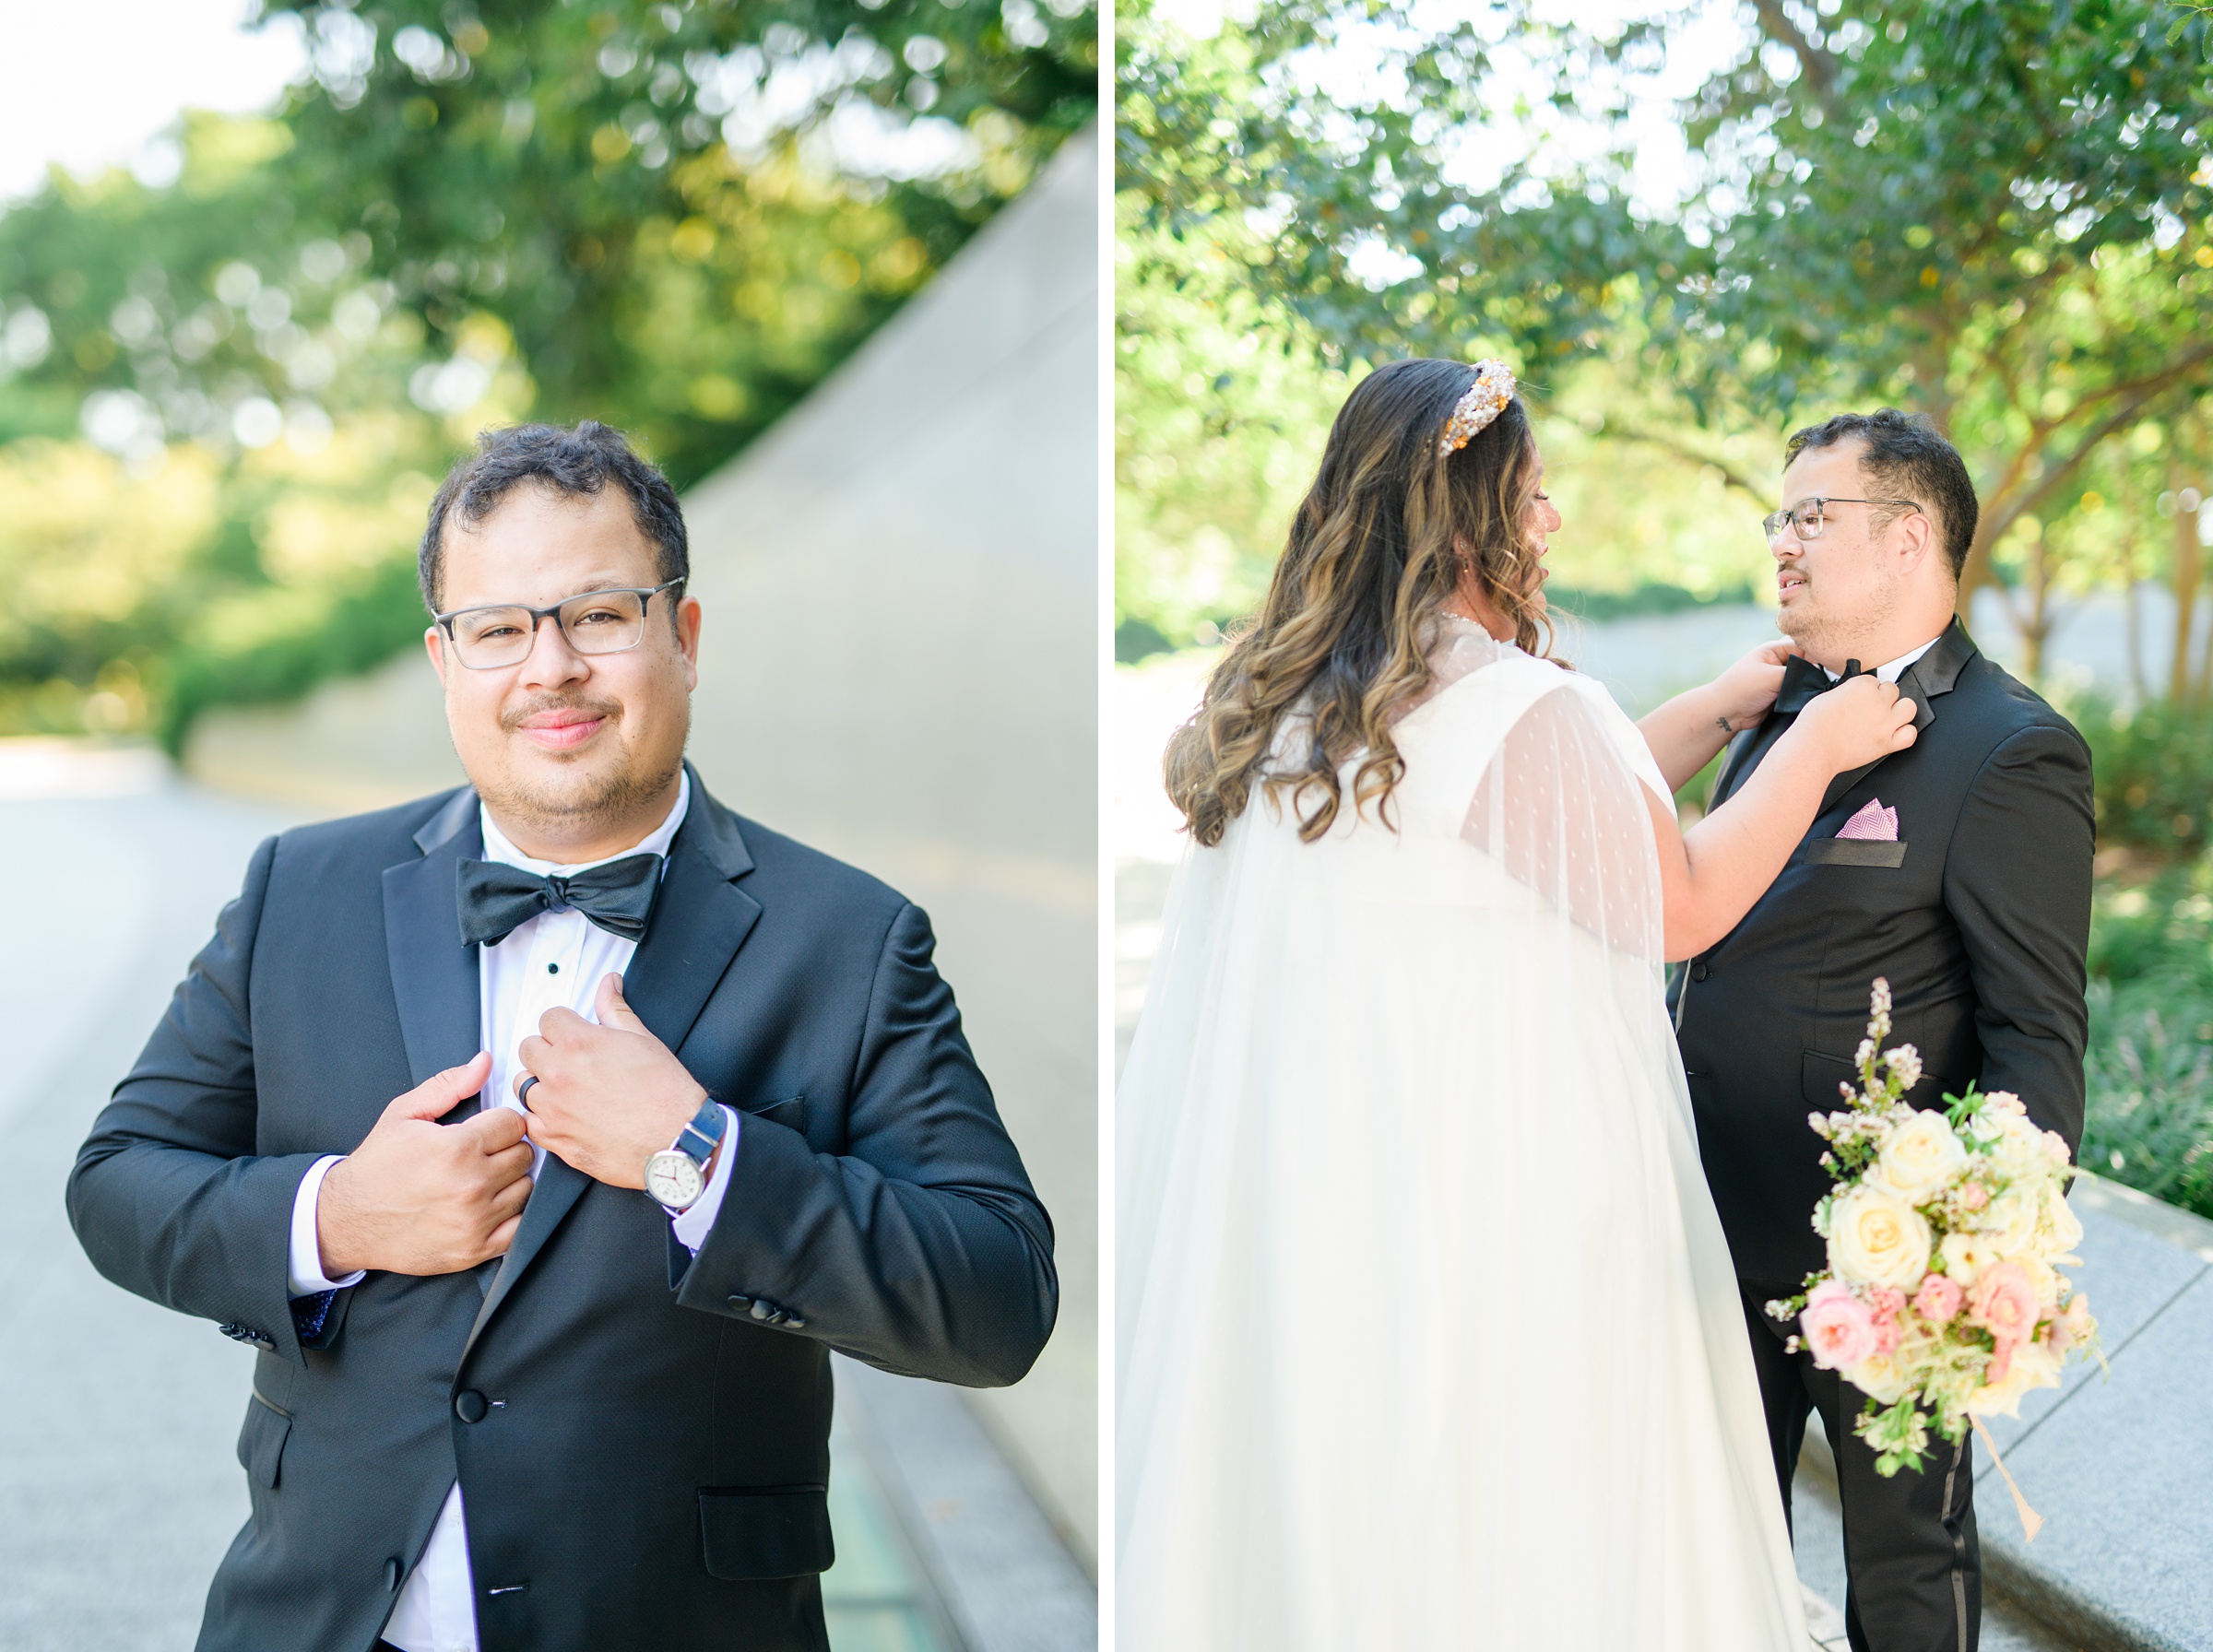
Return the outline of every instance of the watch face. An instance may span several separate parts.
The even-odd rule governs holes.
[[[645,1191],[659,1203],[676,1209],[687,1208],[704,1193],[705,1179],[701,1166],[687,1154],[676,1150],[664,1150],[650,1156],[645,1168]]]

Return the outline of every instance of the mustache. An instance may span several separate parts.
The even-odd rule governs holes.
[[[546,693],[534,696],[523,703],[502,710],[500,720],[503,732],[514,733],[528,718],[550,711],[574,711],[588,716],[618,721],[622,713],[620,702],[598,697]]]

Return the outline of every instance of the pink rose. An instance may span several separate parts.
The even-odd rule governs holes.
[[[1982,1210],[1989,1203],[1990,1196],[1986,1187],[1977,1182],[1967,1182],[1959,1188],[1959,1200],[1961,1208],[1970,1212]]]
[[[2047,1345],[2053,1353],[2064,1355],[2077,1343],[2085,1339],[2091,1334],[2094,1324],[2088,1308],[2087,1297],[2078,1291],[2070,1299],[2064,1313],[2051,1323],[2045,1333]]]
[[[2024,1270],[2017,1262],[2002,1262],[1983,1269],[1977,1278],[1968,1302],[1970,1321],[1989,1330],[1996,1340],[2002,1355],[2012,1346],[2033,1335],[2039,1315],[2036,1293]]]
[[[1900,1337],[1899,1316],[1904,1312],[1906,1298],[1902,1292],[1888,1287],[1870,1291],[1868,1298],[1876,1340],[1876,1352],[1886,1356],[1896,1351]]]
[[[1932,1273],[1925,1277],[1914,1297],[1913,1304],[1917,1313],[1931,1324],[1939,1325],[1949,1323],[1959,1312],[1964,1301],[1964,1292],[1956,1281],[1943,1274]]]
[[[1876,1352],[1877,1336],[1873,1313],[1840,1281],[1829,1280],[1811,1292],[1800,1322],[1805,1345],[1819,1367],[1835,1370],[1857,1364]]]

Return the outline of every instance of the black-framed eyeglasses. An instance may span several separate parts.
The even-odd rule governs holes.
[[[1786,525],[1793,527],[1800,540],[1809,542],[1820,537],[1826,527],[1826,506],[1840,502],[1899,505],[1915,513],[1924,509],[1916,502],[1904,499],[1857,499],[1830,496],[1817,496],[1766,515],[1762,525],[1770,545],[1780,538]]]
[[[686,582],[680,578],[653,588],[614,588],[583,593],[544,608],[517,604],[478,606],[432,616],[445,632],[459,664],[469,669],[483,670],[515,666],[529,656],[540,623],[551,618],[570,647],[580,655],[608,655],[635,648],[643,638],[646,610],[653,596],[680,588]]]

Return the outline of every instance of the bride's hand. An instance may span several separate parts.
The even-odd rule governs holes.
[[[1757,725],[1778,696],[1784,673],[1784,664],[1792,653],[1792,644],[1785,639],[1761,644],[1732,665],[1709,685],[1717,714],[1726,720],[1733,730],[1741,730]]]
[[[1814,743],[1832,773],[1859,768],[1913,745],[1917,736],[1914,702],[1901,697],[1896,686],[1864,674],[1816,696],[1798,715],[1789,736]]]

